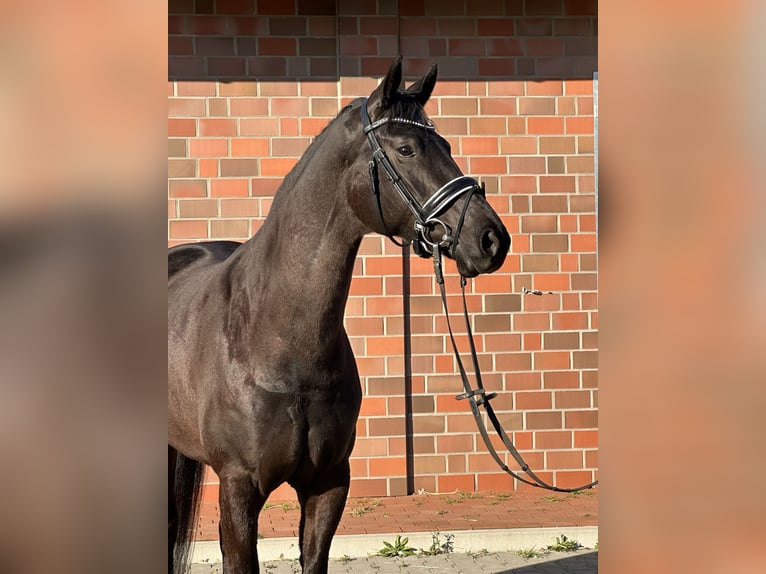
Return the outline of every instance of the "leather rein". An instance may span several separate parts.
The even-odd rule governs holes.
[[[443,250],[453,258],[469,202],[474,194],[485,196],[484,186],[468,176],[460,176],[448,182],[438,190],[422,205],[400,177],[374,135],[374,130],[387,123],[397,123],[434,131],[435,126],[397,117],[385,117],[371,123],[367,110],[367,98],[361,98],[360,110],[364,132],[372,150],[372,158],[369,162],[371,185],[380,221],[387,237],[399,247],[405,246],[393,237],[384,220],[379,190],[378,165],[382,167],[387,177],[415,217],[414,232],[411,242],[416,253],[423,258],[433,257],[435,275],[438,284],[451,342],[464,389],[463,393],[456,396],[457,400],[467,399],[480,434],[489,453],[501,469],[517,480],[532,486],[558,492],[575,492],[592,488],[597,485],[597,481],[573,488],[563,488],[549,484],[540,478],[531,470],[502,427],[490,402],[497,394],[487,392],[483,385],[478,359],[467,309],[465,293],[466,277],[461,275],[460,281],[465,325],[477,389],[473,388],[464,367],[453,333],[448,308],[443,274],[442,255]],[[487,417],[498,436],[522,470],[529,478],[522,477],[506,465],[492,444],[479,407],[484,407]],[[450,227],[437,217],[465,194],[466,198],[454,234]],[[436,227],[441,227],[444,232],[438,241],[431,236]]]

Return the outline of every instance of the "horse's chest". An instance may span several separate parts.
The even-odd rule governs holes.
[[[208,414],[209,424],[204,426],[215,431],[206,439],[214,449],[236,454],[243,464],[254,469],[268,469],[284,479],[291,475],[305,472],[301,469],[327,467],[342,461],[350,453],[361,400],[361,391],[358,382],[338,385],[331,390],[314,388],[289,392],[280,384],[260,385],[252,381],[231,393],[225,405],[212,405]]]

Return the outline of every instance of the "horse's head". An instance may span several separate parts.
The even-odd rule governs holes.
[[[423,107],[430,97],[436,81],[437,70],[436,65],[404,91],[399,90],[402,76],[401,59],[396,59],[381,83],[367,99],[359,100],[359,106],[354,106],[364,133],[357,162],[363,162],[370,173],[366,187],[370,190],[352,200],[352,206],[358,218],[370,229],[390,236],[395,235],[412,241],[414,249],[421,256],[428,257],[437,245],[441,252],[456,260],[459,273],[468,277],[494,271],[502,265],[510,245],[510,237],[499,217],[485,200],[483,188],[474,179],[464,176],[452,157],[449,143],[439,135],[427,117]]]

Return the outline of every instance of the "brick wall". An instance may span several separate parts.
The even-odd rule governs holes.
[[[256,232],[268,213],[275,190],[313,138],[350,98],[369,94],[396,54],[402,53],[408,81],[437,61],[441,80],[426,108],[464,171],[486,183],[487,196],[512,234],[512,251],[500,271],[469,283],[468,301],[486,387],[500,394],[494,403],[503,424],[537,475],[567,487],[597,478],[597,282],[593,75],[596,68],[596,2],[577,0],[328,0],[169,0],[169,244],[212,239],[245,240]],[[514,490],[514,482],[496,467],[478,436],[467,404],[453,399],[462,389],[451,352],[430,262],[412,256],[406,279],[401,251],[377,235],[363,239],[345,320],[357,358],[364,394],[356,447],[352,457],[352,496],[402,495],[413,489],[431,491]],[[411,354],[405,358],[404,281],[409,285]],[[453,264],[447,265],[451,308],[458,309],[459,292]],[[212,475],[204,499],[212,504],[217,494]],[[541,296],[522,294],[524,288],[555,292]],[[274,497],[291,497],[292,491],[282,487]]]

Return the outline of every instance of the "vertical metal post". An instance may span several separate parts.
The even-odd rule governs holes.
[[[406,485],[406,490],[408,495],[414,494],[414,454],[413,421],[412,378],[411,320],[410,299],[411,292],[410,287],[410,250],[409,245],[403,245],[402,250],[403,312],[404,362],[405,435]]]

